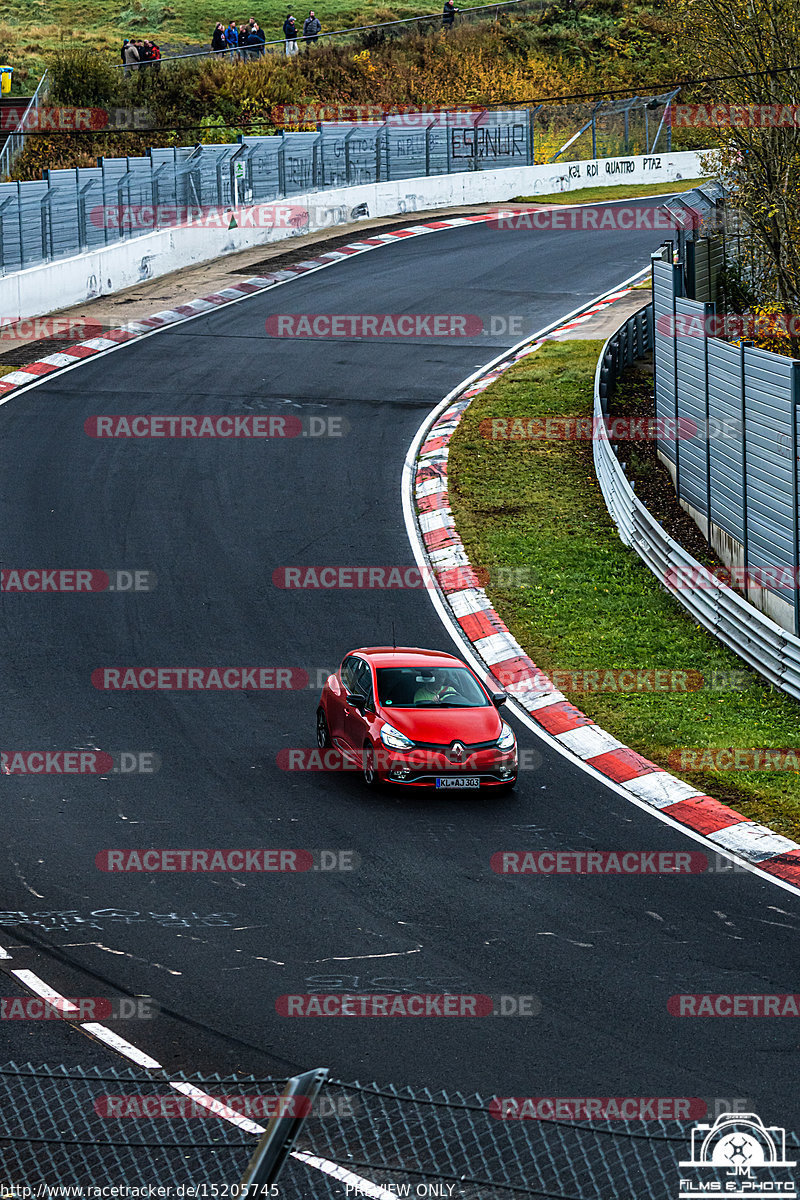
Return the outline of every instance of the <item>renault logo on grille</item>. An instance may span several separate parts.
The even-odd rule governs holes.
[[[451,760],[463,760],[466,752],[463,744],[457,741],[450,746],[449,756]]]

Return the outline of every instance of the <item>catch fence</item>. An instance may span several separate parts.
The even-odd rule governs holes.
[[[0,183],[0,275],[58,258],[93,251],[151,230],[190,223],[231,222],[235,209],[265,204],[323,190],[465,172],[528,166],[554,158],[570,145],[572,153],[618,154],[641,149],[637,131],[639,124],[648,132],[651,100],[632,100],[624,112],[615,102],[607,111],[600,106],[515,107],[478,110],[443,110],[392,115],[382,122],[338,123],[325,121],[306,131],[264,135],[240,135],[238,142],[152,148],[144,156],[98,159],[97,166],[46,170],[41,180]],[[659,136],[666,145],[669,125],[663,118],[673,94],[658,98],[660,121],[643,143],[652,154]],[[344,205],[318,224],[335,224],[366,214]],[[300,206],[285,218],[299,234],[310,217]],[[416,208],[416,197],[410,187],[409,207]]]
[[[280,1180],[280,1194],[293,1198],[345,1197],[344,1170],[391,1194],[449,1196],[457,1200],[512,1200],[516,1197],[551,1197],[560,1200],[605,1200],[616,1195],[671,1200],[678,1194],[679,1162],[689,1149],[690,1121],[639,1120],[497,1119],[490,1099],[421,1089],[327,1081],[307,1120]],[[0,1070],[0,1147],[3,1183],[19,1187],[46,1184],[207,1185],[206,1195],[223,1195],[222,1187],[239,1183],[259,1135],[216,1116],[141,1115],[150,1104],[150,1113],[162,1109],[161,1097],[182,1103],[188,1115],[192,1087],[217,1097],[263,1127],[258,1101],[279,1097],[286,1080],[248,1077],[160,1077],[131,1069],[105,1071],[10,1064]],[[759,1172],[760,1179],[781,1178],[779,1171]]]

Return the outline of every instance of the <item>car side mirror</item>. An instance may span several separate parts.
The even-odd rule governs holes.
[[[506,704],[508,698],[505,693],[492,693],[492,700],[495,706],[499,708]]]
[[[347,692],[346,697],[346,703],[350,706],[356,708],[363,713],[366,703],[365,697]]]

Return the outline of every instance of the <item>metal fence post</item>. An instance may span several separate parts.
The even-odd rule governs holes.
[[[222,174],[222,153],[217,153],[215,160],[215,169],[217,193],[217,206],[220,210],[224,204]]]
[[[47,251],[52,247],[52,231],[50,227],[50,236],[48,236],[48,225],[52,226],[51,213],[52,192],[48,191],[42,198],[40,202],[41,242],[42,260],[48,261],[53,255]]]
[[[323,138],[321,129],[313,144],[312,151],[312,189],[317,190],[323,186],[324,180],[320,182],[320,174],[324,174],[324,166],[322,162]]]
[[[703,332],[704,366],[705,415],[706,461],[706,492],[707,514],[707,540],[711,545],[712,503],[711,437],[710,420],[709,375],[708,352],[708,338],[709,318],[713,319],[716,314],[716,306],[712,304],[704,304],[704,328]]]
[[[242,156],[246,149],[246,144],[240,144],[236,151],[229,157],[230,193],[230,200],[232,209],[236,209],[239,205],[240,201],[238,181],[236,177],[236,163]],[[220,198],[220,206],[224,202]]]
[[[431,161],[431,130],[438,122],[439,118],[437,117],[426,126],[425,135],[425,173],[428,178],[431,173],[430,167]]]
[[[344,137],[345,163],[345,183],[350,186],[351,180],[350,141],[356,131],[355,129],[351,129]]]
[[[4,212],[6,208],[12,201],[14,197],[8,196],[0,204],[0,274],[5,274],[5,258],[4,235],[5,230],[4,223]]]
[[[800,636],[800,594],[798,590],[798,576],[800,572],[800,531],[798,527],[798,433],[797,429],[798,413],[798,404],[800,400],[800,363],[795,361],[792,365],[792,395],[793,399],[792,418],[793,489],[792,500],[793,524],[793,585],[794,629],[795,636]]]
[[[741,402],[740,406],[741,420],[742,455],[742,502],[743,524],[743,547],[745,586],[745,595],[749,598],[749,536],[747,470],[746,413],[745,386],[746,375],[745,370],[745,348],[752,346],[752,341],[740,343],[740,367],[741,373],[740,382]]]
[[[527,134],[528,141],[527,154],[527,165],[535,165],[535,118],[544,105],[540,104],[532,109],[528,109]]]
[[[80,242],[80,250],[84,251],[88,249],[88,227],[85,196],[98,181],[90,180],[78,191],[78,230]],[[103,224],[106,224],[105,211],[103,214]]]
[[[276,1182],[316,1098],[329,1073],[328,1068],[320,1068],[289,1079],[283,1094],[278,1100],[277,1114],[271,1118],[241,1179],[241,1187],[245,1195],[253,1186],[259,1195],[258,1185],[271,1185]]]
[[[117,186],[118,207],[119,221],[118,225],[119,239],[124,241],[123,214],[123,203],[122,194],[123,188],[126,184],[130,188],[129,180],[133,174],[129,169],[119,180]],[[131,221],[131,235],[133,232]]]
[[[281,131],[281,143],[278,149],[277,156],[278,178],[278,192],[280,196],[286,196],[285,165],[285,156],[286,136],[285,132]]]

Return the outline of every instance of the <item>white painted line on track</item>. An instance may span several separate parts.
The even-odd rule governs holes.
[[[142,1051],[122,1037],[99,1023],[89,1022],[91,1023],[81,1023],[78,1027],[86,1033],[107,1045],[116,1052],[139,1066],[149,1070],[164,1070],[163,1066],[156,1060]]]

